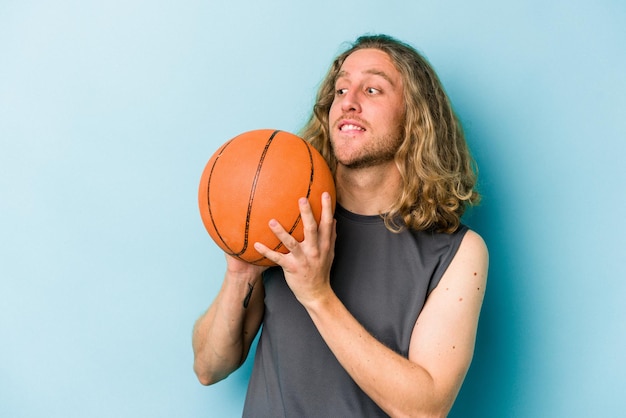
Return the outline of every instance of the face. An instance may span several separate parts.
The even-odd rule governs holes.
[[[329,112],[329,122],[331,144],[338,163],[349,168],[363,168],[392,162],[396,151],[402,140],[404,113],[403,85],[401,75],[385,52],[377,49],[362,49],[354,52],[346,58],[339,72],[335,87],[335,97]]]

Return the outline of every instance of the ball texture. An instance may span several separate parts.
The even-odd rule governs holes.
[[[281,130],[261,129],[243,133],[226,142],[210,158],[201,176],[198,197],[200,213],[204,226],[215,243],[225,252],[242,260],[259,265],[274,265],[254,249],[254,243],[259,242],[276,251],[287,253],[286,249],[267,225],[271,219],[276,219],[297,241],[303,241],[304,235],[298,202],[301,197],[308,197],[315,219],[319,223],[321,216],[321,196],[323,192],[330,192],[334,211],[336,199],[336,193],[332,174],[323,157],[305,140],[293,134]]]

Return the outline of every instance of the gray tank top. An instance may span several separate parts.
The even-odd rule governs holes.
[[[381,217],[356,215],[338,206],[335,215],[337,222],[337,237],[334,262],[331,273],[331,285],[346,307],[371,334],[384,344],[407,358],[411,333],[428,295],[437,285],[457,251],[468,227],[462,226],[453,234],[405,230],[398,234],[387,230]],[[263,279],[266,293],[263,325],[243,411],[243,417],[370,417],[387,416],[354,382],[338,362],[321,337],[304,308],[298,302],[284,280],[282,269],[276,267],[266,270]]]

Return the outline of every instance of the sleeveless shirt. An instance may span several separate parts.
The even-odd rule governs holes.
[[[417,319],[430,292],[436,287],[460,246],[461,241],[468,229],[463,225],[452,234],[407,230],[395,233],[388,230],[380,216],[357,215],[337,206],[335,214],[337,233],[335,255],[330,278],[332,288],[353,316],[378,340],[404,357],[408,357],[410,337]],[[265,313],[243,412],[243,417],[372,417],[387,416],[356,384],[336,359],[320,335],[303,306],[299,303],[287,285],[281,267],[274,267],[265,271],[263,278],[265,290]]]

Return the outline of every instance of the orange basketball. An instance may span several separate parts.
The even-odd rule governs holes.
[[[198,199],[201,218],[210,236],[223,251],[245,261],[259,265],[273,265],[273,263],[259,254],[253,247],[255,242],[261,242],[270,248],[283,253],[288,252],[267,225],[271,219],[275,219],[300,242],[304,237],[298,202],[299,197],[308,197],[317,223],[321,216],[321,194],[329,191],[335,210],[335,188],[332,175],[323,157],[308,143],[298,136],[279,130],[264,129],[246,132],[237,136],[224,144],[215,152],[208,162],[201,177]]]

